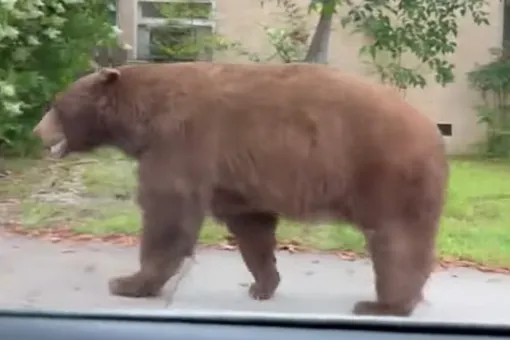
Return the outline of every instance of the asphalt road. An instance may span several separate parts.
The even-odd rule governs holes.
[[[295,313],[320,313],[349,314],[355,301],[374,297],[373,276],[370,264],[367,260],[353,261],[344,261],[332,255],[278,253],[278,264],[282,277],[282,282],[274,298],[268,301],[254,301],[248,297],[246,285],[252,280],[237,251],[198,250],[196,262],[188,261],[187,274],[183,275],[175,291],[175,279],[166,286],[163,296],[150,299],[133,299],[110,296],[107,290],[107,280],[112,276],[127,274],[137,269],[137,248],[98,244],[77,245],[69,244],[54,244],[40,240],[2,235],[0,239],[0,288],[0,308],[53,308],[74,310],[95,308],[120,309],[128,308],[141,309],[169,309],[259,311]],[[510,323],[510,276],[484,273],[468,269],[456,269],[435,273],[427,286],[426,296],[427,302],[421,304],[412,317],[416,319],[466,321],[484,321]]]

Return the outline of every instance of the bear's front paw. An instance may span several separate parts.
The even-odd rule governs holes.
[[[117,277],[109,280],[109,290],[112,295],[115,295],[129,297],[151,297],[159,295],[160,290],[156,285],[149,280],[140,273],[139,272],[132,275],[128,276]]]
[[[271,298],[274,294],[280,282],[280,276],[278,272],[271,276],[267,278],[262,284],[255,282],[250,285],[249,290],[249,295],[255,300],[267,300]]]
[[[410,316],[413,311],[408,305],[390,305],[382,304],[378,302],[370,301],[360,301],[355,304],[352,312],[356,315],[387,316],[401,316],[405,317]]]
[[[266,290],[255,283],[252,283],[249,288],[249,294],[252,299],[257,300],[266,300],[270,299],[273,295],[274,294],[274,290],[272,291],[266,288]]]

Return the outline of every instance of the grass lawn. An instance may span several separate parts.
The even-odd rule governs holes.
[[[139,230],[139,212],[133,201],[135,180],[133,163],[111,150],[102,150],[94,155],[74,157],[64,161],[36,160],[9,160],[6,164],[11,173],[0,179],[0,225],[8,223],[4,219],[17,222],[24,228],[39,228],[66,225],[77,233],[102,235],[114,233],[136,235]],[[451,174],[449,195],[443,218],[438,244],[440,254],[443,258],[468,260],[489,266],[510,266],[510,163],[485,161],[465,158],[451,159]],[[355,229],[334,225],[304,226],[282,221],[278,230],[279,240],[322,250],[349,250],[363,253],[363,239]],[[200,242],[204,244],[215,244],[224,242],[227,234],[224,228],[208,220],[201,234]]]

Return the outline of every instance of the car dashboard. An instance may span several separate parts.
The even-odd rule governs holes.
[[[89,311],[85,312],[44,310],[0,310],[0,340],[7,340],[141,340],[156,340],[163,339],[186,340],[340,340],[423,340],[433,338],[443,340],[468,339],[510,338],[510,325],[474,323],[459,323],[425,322],[400,318],[351,317],[310,314],[247,313],[222,311],[166,311],[161,312],[147,311]]]

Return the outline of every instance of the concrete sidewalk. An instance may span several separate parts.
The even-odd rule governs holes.
[[[148,299],[133,299],[110,296],[107,290],[107,280],[112,276],[127,274],[137,269],[137,247],[119,247],[103,244],[74,245],[70,244],[53,244],[40,240],[0,235],[0,269],[2,293],[0,297],[0,307],[87,309],[94,308],[139,308],[216,309],[255,311],[321,313],[349,314],[353,304],[360,299],[374,298],[372,269],[369,261],[343,261],[337,257],[327,255],[278,253],[278,265],[283,280],[274,298],[263,302],[250,300],[246,287],[252,280],[237,251],[200,250],[189,272],[182,280],[170,306],[164,297]],[[467,269],[457,269],[434,274],[427,287],[427,303],[422,304],[416,311],[412,318],[435,320],[488,321],[510,323],[510,276],[483,273]]]

